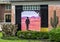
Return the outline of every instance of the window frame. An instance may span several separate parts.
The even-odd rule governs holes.
[[[4,19],[4,23],[12,23],[10,22],[6,22],[6,18],[5,20],[6,16],[5,18],[6,15],[11,15],[11,13],[4,13]]]
[[[9,4],[5,5],[5,10],[11,10],[11,6],[12,5]]]

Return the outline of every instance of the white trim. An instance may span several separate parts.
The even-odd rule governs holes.
[[[14,24],[15,24],[16,20],[15,22],[15,5],[12,5],[12,12],[11,16],[12,14],[12,18],[11,21],[12,19],[11,23]]]
[[[60,5],[60,1],[46,1],[44,2],[13,2],[10,4],[15,5],[46,5],[44,4],[51,5]]]
[[[5,15],[9,14],[10,15],[12,14],[10,13],[4,13],[4,23],[12,23],[10,22],[5,22]]]
[[[11,11],[11,9],[5,9],[5,11]]]

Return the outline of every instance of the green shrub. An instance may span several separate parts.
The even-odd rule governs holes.
[[[48,39],[49,37],[49,36],[48,32],[43,32],[31,31],[18,31],[17,35],[19,38],[30,39]]]
[[[17,25],[9,24],[3,24],[2,27],[2,31],[3,37],[15,36],[15,34],[17,30]]]
[[[51,42],[60,42],[60,28],[56,28],[58,29],[52,29],[49,33],[49,38]]]
[[[9,40],[18,40],[20,38],[16,37],[2,37],[2,39]]]

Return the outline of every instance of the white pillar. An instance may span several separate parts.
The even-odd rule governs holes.
[[[12,20],[11,19],[12,24],[15,24],[15,5],[12,5],[12,11],[11,18]]]

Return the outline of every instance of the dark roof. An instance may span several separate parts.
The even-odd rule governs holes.
[[[27,2],[25,1],[30,2],[37,2],[48,1],[60,1],[60,0],[9,0],[12,2],[16,2],[14,1],[18,2],[22,1],[23,3],[24,1]]]

